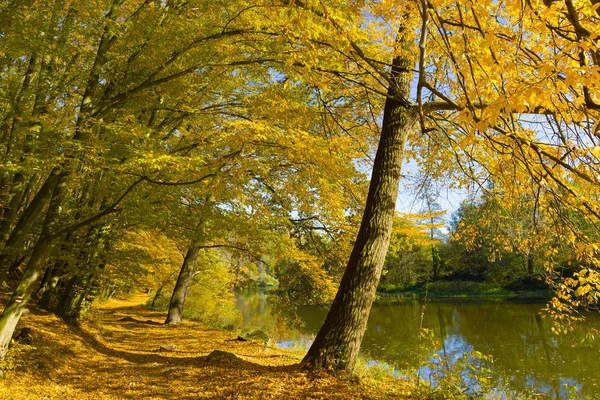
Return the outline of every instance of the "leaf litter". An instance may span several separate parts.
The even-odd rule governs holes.
[[[37,310],[22,319],[17,331],[24,327],[30,328],[33,341],[32,345],[13,345],[12,367],[0,381],[0,399],[230,399],[356,399],[409,398],[410,386],[406,382],[396,380],[392,385],[380,382],[375,384],[339,374],[331,374],[326,371],[305,371],[298,364],[304,355],[302,351],[266,347],[263,343],[252,341],[236,341],[234,333],[215,330],[193,321],[185,321],[175,326],[162,325],[165,314],[147,310],[143,304],[147,297],[137,296],[127,300],[109,300],[93,310],[90,317],[82,321],[79,327],[70,327],[53,314]],[[232,353],[237,357],[214,357],[207,361],[207,355],[216,350]]]

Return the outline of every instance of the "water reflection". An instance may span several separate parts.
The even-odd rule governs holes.
[[[600,318],[598,314],[589,315],[586,321],[567,337],[554,335],[550,330],[551,322],[539,314],[544,304],[526,304],[506,302],[429,302],[423,320],[423,326],[433,331],[438,344],[425,350],[419,338],[422,308],[422,303],[414,300],[405,302],[373,306],[361,351],[367,357],[387,364],[399,370],[421,370],[421,376],[427,377],[431,371],[423,367],[423,360],[434,360],[433,355],[438,353],[443,362],[454,363],[465,354],[475,350],[493,357],[493,376],[506,382],[512,387],[519,390],[532,387],[552,398],[568,398],[574,394],[593,397],[600,392],[598,377],[600,373],[600,344],[598,340],[585,340],[586,334],[593,329],[600,329]],[[326,316],[326,310],[312,307],[302,307],[297,311],[305,327],[300,331],[288,328],[271,314],[271,300],[265,290],[239,293],[237,301],[246,326],[257,326],[269,332],[280,347],[308,346]]]

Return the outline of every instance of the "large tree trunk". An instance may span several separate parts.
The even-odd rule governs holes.
[[[188,251],[183,262],[170,302],[167,319],[166,319],[165,324],[174,325],[182,321],[183,315],[183,310],[189,287],[190,282],[194,275],[193,265],[194,267],[199,251],[199,247],[192,246]]]
[[[6,305],[0,317],[0,359],[3,358],[10,343],[12,335],[20,317],[21,311],[29,301],[37,280],[44,271],[44,263],[50,249],[53,239],[52,232],[57,222],[60,213],[60,209],[66,192],[64,181],[66,174],[61,172],[58,177],[50,201],[40,236],[37,241],[16,290]]]
[[[361,345],[371,307],[374,300],[390,238],[405,146],[409,131],[418,118],[418,110],[414,107],[409,106],[407,101],[399,101],[409,98],[414,59],[405,48],[393,61],[392,77],[393,85],[389,88],[385,106],[381,136],[374,164],[366,205],[357,238],[336,296],[325,321],[303,361],[309,368],[329,368],[352,371]],[[402,30],[398,36],[398,45],[405,46]]]
[[[32,293],[36,282],[42,271],[40,267],[46,256],[50,247],[50,241],[42,237],[37,242],[24,273],[15,291],[7,303],[3,312],[0,318],[0,361],[4,358],[22,311],[30,299]]]

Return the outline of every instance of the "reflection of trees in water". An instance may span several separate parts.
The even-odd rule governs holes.
[[[294,329],[294,324],[289,324],[290,318],[290,314],[293,310],[282,310],[281,305],[285,303],[278,302],[275,294],[267,289],[258,288],[239,289],[236,294],[237,307],[242,316],[242,327],[252,327],[259,328],[267,333],[270,337],[276,341],[285,340],[298,340],[302,337],[302,333]]]
[[[573,346],[592,328],[600,329],[600,316],[592,315],[568,337],[555,335],[550,332],[551,321],[538,315],[543,305],[537,304],[468,302],[460,303],[429,302],[424,317],[424,327],[432,330],[440,345],[435,350],[442,358],[452,362],[459,358],[463,352],[474,349],[494,357],[494,370],[498,375],[509,378],[512,386],[516,388],[535,387],[542,388],[552,396],[566,397],[564,383],[583,385],[583,394],[593,394],[600,391],[594,383],[600,369],[599,341],[583,346]],[[418,300],[386,305],[378,305],[372,308],[361,352],[366,356],[389,364],[401,370],[414,370],[420,366],[419,329],[422,305]],[[276,339],[298,339],[300,334],[276,324],[277,317],[270,315],[271,304],[265,292],[250,296],[238,296],[238,304],[245,320],[257,327],[263,321],[265,329],[276,334]],[[309,335],[318,332],[328,310],[314,307],[299,307],[297,312],[304,325],[303,331]],[[431,350],[426,357],[433,355]]]
[[[493,356],[495,373],[509,379],[512,386],[516,388],[537,387],[564,398],[566,394],[564,384],[583,384],[583,393],[591,394],[596,391],[592,381],[600,370],[600,358],[598,354],[600,343],[596,342],[593,347],[572,346],[592,327],[600,328],[600,318],[591,316],[587,322],[568,337],[553,335],[550,330],[551,322],[539,315],[541,304],[497,303],[441,303],[429,302],[424,318],[424,327],[432,330],[441,344],[435,350],[445,361],[454,362],[465,352],[474,349],[484,354]],[[419,326],[422,304],[415,301],[373,307],[362,349],[363,353],[376,360],[385,362],[400,369],[414,369],[419,367]]]
[[[236,297],[237,307],[242,316],[242,325],[245,327],[251,326],[260,328],[264,330],[268,330],[274,326],[276,319],[271,316],[271,308],[269,296],[265,291],[254,289],[242,289],[237,292]]]
[[[542,306],[535,304],[487,304],[483,306],[476,304],[466,304],[456,308],[456,313],[461,317],[460,333],[468,343],[484,354],[494,355],[494,369],[501,375],[510,376],[512,386],[520,388],[531,386],[543,388],[557,396],[565,397],[563,382],[583,384],[585,392],[592,393],[594,390],[591,379],[595,379],[600,367],[597,355],[600,348],[600,343],[596,342],[593,349],[572,345],[583,338],[587,329],[600,326],[600,319],[596,316],[590,316],[585,324],[577,328],[569,337],[553,335],[550,330],[551,322],[539,315]]]
[[[362,352],[379,361],[384,361],[400,369],[408,369],[417,368],[419,364],[420,352],[419,330],[422,306],[418,301],[403,302],[400,306],[396,304],[376,306],[371,311],[368,326],[362,346]],[[431,315],[426,312],[424,326],[433,330],[437,336],[438,332],[430,323]]]

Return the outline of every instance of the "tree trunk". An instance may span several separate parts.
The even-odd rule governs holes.
[[[3,358],[10,343],[12,335],[20,317],[22,308],[28,303],[35,286],[36,282],[44,270],[44,263],[49,251],[53,238],[51,234],[53,229],[57,222],[60,211],[60,207],[66,192],[65,184],[63,182],[66,174],[62,172],[57,176],[57,181],[54,187],[40,236],[37,241],[16,290],[7,304],[0,318],[0,359]]]
[[[64,288],[56,306],[53,311],[57,316],[61,317],[66,314],[68,308],[68,304],[70,300],[74,295],[77,286],[79,282],[80,277],[76,275],[71,277]]]
[[[27,258],[28,254],[26,253],[15,259],[9,267],[6,275],[8,280],[12,278],[18,280],[19,276],[18,275],[19,269],[22,264],[25,260]]]
[[[16,249],[22,244],[28,234],[39,219],[43,209],[52,196],[57,183],[60,178],[59,169],[55,168],[48,177],[19,219],[16,226],[13,229],[0,254],[0,284],[5,280],[8,269],[13,257],[17,255]]]
[[[49,287],[50,282],[53,275],[54,275],[54,271],[55,267],[47,267],[45,271],[39,288],[37,292],[38,296],[39,296],[43,295],[44,291],[45,293]]]
[[[51,267],[47,268],[37,293],[39,299],[36,307],[49,311],[53,311],[57,296],[57,292],[61,276],[68,266],[68,261],[59,259]],[[65,254],[73,250],[71,248],[78,245],[72,243],[73,239],[73,233],[69,232],[65,237],[60,247],[60,253]],[[85,245],[81,246],[82,250],[87,248],[86,243]]]
[[[4,243],[16,218],[19,206],[25,192],[25,187],[26,185],[23,173],[19,172],[14,175],[10,196],[9,194],[10,199],[8,204],[4,209],[2,215],[2,220],[0,223],[0,243]]]
[[[167,319],[166,319],[165,324],[174,325],[182,321],[183,315],[183,310],[189,287],[191,280],[194,275],[194,271],[193,267],[195,264],[199,251],[199,247],[192,246],[188,251],[183,262],[170,302]]]
[[[527,272],[529,275],[533,275],[535,270],[534,257],[531,251],[527,255]]]
[[[81,312],[81,307],[91,288],[96,269],[95,267],[83,275],[79,274],[71,278],[63,295],[56,308],[55,314],[63,319],[70,325],[76,325]]]
[[[49,275],[47,281],[42,283],[42,285],[38,291],[38,295],[40,295],[40,299],[37,304],[38,308],[48,311],[53,311],[55,303],[56,303],[57,291],[58,286],[61,279],[60,277],[63,267],[63,263],[60,264],[48,269],[47,272]]]
[[[37,303],[37,307],[46,311],[55,312],[58,301],[58,295],[64,287],[64,285],[61,278],[68,266],[67,261],[61,260],[55,262],[53,266],[47,269],[37,293],[40,298]],[[64,249],[63,245],[62,249]]]
[[[394,86],[390,86],[385,105],[381,136],[374,163],[367,200],[359,232],[336,296],[325,321],[303,361],[310,368],[330,368],[352,372],[362,341],[371,307],[375,296],[390,238],[405,146],[409,132],[418,118],[418,110],[401,99],[409,99],[414,57],[404,48],[394,60],[391,75]],[[407,42],[401,29],[398,35],[397,45],[405,47]]]
[[[441,261],[438,247],[434,244],[433,243],[431,248],[432,258],[432,265],[433,273],[432,280],[436,282],[439,278],[440,271],[441,267]]]
[[[155,309],[155,305],[163,290],[164,286],[165,285],[161,285],[157,290],[152,300],[150,308],[153,310]]]
[[[24,273],[15,291],[7,303],[3,312],[0,318],[0,361],[4,358],[7,349],[22,311],[30,299],[35,284],[41,273],[41,268],[39,267],[43,262],[47,254],[50,247],[50,241],[44,238],[40,238],[37,242]]]

